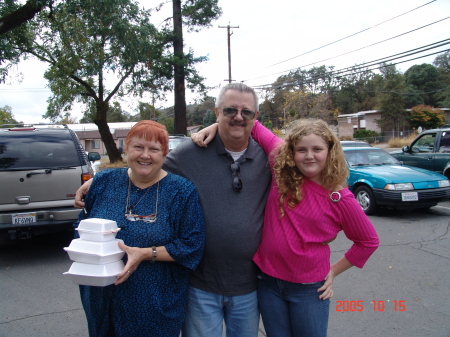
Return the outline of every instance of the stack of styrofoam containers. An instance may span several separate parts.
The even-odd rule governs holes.
[[[69,271],[64,273],[70,276],[73,282],[80,285],[99,286],[103,287],[114,283],[118,274],[120,274],[124,267],[122,259],[124,252],[118,246],[119,239],[115,239],[118,229],[116,222],[110,220],[95,218],[81,220],[77,229],[80,235],[80,239],[74,239],[69,246],[64,248],[73,262]]]

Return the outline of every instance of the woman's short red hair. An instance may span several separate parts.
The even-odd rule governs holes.
[[[168,133],[164,125],[163,125],[151,120],[142,120],[133,126],[128,133],[125,142],[125,148],[128,148],[130,142],[133,137],[144,139],[147,141],[155,141],[161,143],[162,149],[165,157],[168,153],[169,149],[168,142],[169,142]]]

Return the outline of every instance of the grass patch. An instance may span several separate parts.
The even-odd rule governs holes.
[[[415,139],[417,135],[415,134],[411,134],[410,136],[406,137],[399,138],[395,137],[396,138],[391,138],[388,143],[390,148],[401,148],[404,146],[408,145]]]
[[[101,158],[99,168],[105,169],[110,168],[114,168],[127,167],[128,165],[125,157],[122,162],[120,162],[110,163],[110,162],[109,158]]]

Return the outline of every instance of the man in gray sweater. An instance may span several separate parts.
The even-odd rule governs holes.
[[[241,83],[232,83],[223,87],[216,101],[215,112],[218,124],[218,133],[207,147],[200,147],[191,142],[184,142],[167,155],[163,168],[169,172],[183,176],[192,181],[197,187],[205,218],[206,240],[204,255],[197,269],[191,273],[186,317],[182,333],[183,337],[221,337],[223,324],[225,323],[227,337],[254,337],[258,336],[259,314],[256,290],[257,278],[257,267],[252,261],[261,239],[264,209],[271,178],[266,156],[263,150],[250,136],[255,121],[259,113],[257,96],[253,89]],[[87,189],[79,188],[74,204],[78,207],[82,206],[81,199]]]
[[[259,314],[256,291],[257,275],[257,267],[252,261],[261,239],[264,209],[271,177],[264,151],[250,136],[255,121],[258,115],[258,106],[257,97],[253,89],[241,83],[233,83],[223,87],[216,101],[215,112],[218,124],[218,133],[206,148],[197,146],[192,142],[184,142],[167,155],[165,162],[164,169],[187,178],[196,185],[205,216],[206,241],[204,255],[197,269],[191,273],[189,295],[185,323],[183,327],[183,337],[222,337],[222,326],[225,321],[226,337],[254,337],[258,336]]]

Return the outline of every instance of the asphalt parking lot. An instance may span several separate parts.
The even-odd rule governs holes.
[[[352,268],[336,278],[334,286],[335,295],[331,302],[329,328],[329,337],[359,336],[420,337],[426,336],[441,337],[450,337],[450,300],[448,295],[450,262],[450,200],[427,211],[407,212],[384,211],[370,217],[379,234],[381,245],[363,269]],[[60,235],[53,235],[20,242],[14,246],[0,247],[0,336],[17,337],[29,336],[38,337],[58,336],[79,337],[87,336],[87,325],[80,301],[77,286],[62,274],[69,269],[71,262],[63,248],[71,242],[71,232]],[[331,243],[332,261],[338,260],[351,244],[342,233]],[[259,337],[265,336],[262,324]]]

